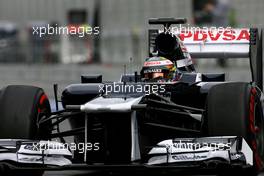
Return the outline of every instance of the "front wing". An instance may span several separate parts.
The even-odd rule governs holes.
[[[149,152],[149,156],[148,165],[168,165],[180,163],[183,164],[185,163],[196,162],[207,165],[207,164],[212,163],[218,164],[219,163],[231,165],[249,166],[253,166],[253,153],[251,149],[247,143],[243,138],[239,137],[205,137],[203,138],[181,138],[166,140],[161,142]]]
[[[6,162],[10,165],[7,161],[15,162],[16,166],[12,165],[14,169],[51,170],[89,170],[112,171],[161,171],[175,172],[185,170],[193,169],[206,170],[210,169],[210,166],[215,166],[211,169],[216,169],[218,164],[227,168],[227,169],[238,168],[247,168],[253,166],[253,152],[245,140],[240,137],[231,136],[229,137],[215,137],[193,138],[181,138],[166,140],[159,143],[151,149],[148,155],[149,158],[147,163],[142,163],[142,161],[130,163],[131,164],[112,164],[94,163],[72,164],[68,157],[71,157],[71,153],[65,149],[56,150],[52,149],[37,151],[32,151],[33,141],[36,145],[36,141],[6,140],[0,140],[0,163]],[[37,144],[47,144],[47,141],[38,141]],[[27,167],[26,163],[34,164],[34,166]],[[60,142],[58,145],[62,145]]]
[[[11,139],[1,139],[0,142],[0,162],[5,162],[16,163],[16,165],[23,164],[29,164],[57,166],[61,166],[70,165],[71,161],[67,158],[71,158],[72,154],[67,148],[65,148],[63,144],[58,142],[52,141],[38,141]]]

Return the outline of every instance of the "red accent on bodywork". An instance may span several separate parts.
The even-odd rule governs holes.
[[[44,100],[48,99],[47,98],[46,94],[43,94],[41,97],[39,102],[41,106],[43,104]]]
[[[249,129],[252,135],[255,136],[257,132],[256,128],[255,127],[255,109],[255,97],[257,92],[255,88],[252,88],[251,91],[250,99],[249,116]],[[253,152],[254,155],[253,155],[255,163],[255,165],[258,171],[262,169],[263,168],[263,164],[259,155],[257,151],[257,143],[255,139],[251,142],[251,145]]]
[[[250,39],[250,34],[248,29],[242,29],[238,30],[234,29],[213,30],[209,30],[199,30],[181,31],[179,35],[181,41],[184,41],[189,39],[191,41],[209,41],[238,41],[242,40],[249,41]]]

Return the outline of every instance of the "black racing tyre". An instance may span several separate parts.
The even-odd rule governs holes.
[[[46,95],[42,89],[37,87],[20,85],[11,85],[2,89],[0,93],[0,139],[45,139],[48,134],[50,134],[49,125],[47,125],[41,129],[38,129],[37,122],[42,118],[40,114],[46,113],[50,113],[50,106],[49,101]]]
[[[206,109],[203,120],[203,128],[205,135],[212,136],[242,136],[247,142],[250,146],[254,154],[254,166],[251,168],[242,171],[243,174],[250,175],[257,175],[258,172],[263,169],[264,147],[264,125],[262,107],[260,99],[260,93],[257,88],[248,83],[236,82],[238,83],[226,83],[217,85],[211,88],[208,94],[207,98]]]
[[[48,139],[48,137],[51,132],[50,127],[50,122],[40,128],[39,129],[37,123],[44,117],[43,114],[49,114],[51,110],[48,98],[42,89],[37,87],[32,86],[16,85],[11,85],[4,88],[0,91],[0,139]],[[31,172],[27,173],[22,172],[16,173],[14,171],[14,175],[37,175],[39,176],[43,174],[43,171]]]

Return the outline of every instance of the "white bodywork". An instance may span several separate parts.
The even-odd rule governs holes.
[[[238,148],[239,143],[235,137],[204,137],[206,138],[180,139],[174,139],[181,142],[176,143],[172,140],[166,140],[158,143],[156,147],[152,148],[148,155],[152,155],[151,156],[148,162],[149,165],[163,164],[168,163],[188,162],[203,161],[218,159],[220,158],[224,160],[228,163],[230,163],[234,160],[239,160],[239,159],[245,163],[245,165],[253,166],[253,153],[252,151],[244,139],[242,139],[242,146],[240,150]],[[214,145],[217,144],[217,147]]]
[[[120,98],[108,98],[100,97],[86,103],[87,104],[81,105],[81,111],[88,112],[92,112],[99,113],[103,111],[114,112],[130,112],[131,110],[132,105],[138,104],[141,101],[142,97],[143,96],[136,98],[126,98],[128,99]]]
[[[250,36],[249,29],[245,28],[238,29],[228,28],[216,29],[218,28],[212,29],[192,29],[181,31],[181,33],[178,29],[174,31],[172,27],[171,33],[179,37],[193,58],[248,58],[249,54]],[[163,32],[163,30],[160,30],[159,33]]]
[[[224,29],[227,31],[222,31],[214,30],[210,31],[206,30],[203,30],[203,32],[192,32],[190,36],[190,34],[186,34],[183,38],[183,42],[192,56],[197,57],[205,57],[214,58],[215,55],[217,59],[220,55],[220,57],[227,58],[248,58],[249,54],[249,29]],[[197,36],[196,40],[195,36]],[[228,34],[229,38],[227,36]]]
[[[1,148],[0,157],[0,162],[3,161],[11,161],[19,163],[39,164],[46,165],[63,166],[72,164],[70,160],[65,157],[67,157],[71,158],[72,157],[72,153],[66,148],[65,148],[63,144],[55,141],[28,141],[8,139],[6,140],[1,138],[0,143]]]

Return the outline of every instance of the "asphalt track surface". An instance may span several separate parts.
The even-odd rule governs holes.
[[[47,172],[43,175],[46,176],[84,176],[88,175],[95,176],[103,176],[99,174],[95,174],[91,172],[87,171],[61,171],[59,172]],[[186,175],[176,174],[172,174],[170,175],[167,176],[184,176]],[[262,174],[259,174],[259,176],[264,176],[264,173],[260,173]],[[124,175],[117,175],[120,176],[127,176],[127,174],[122,174]],[[143,174],[143,173],[139,175],[141,176],[146,176]],[[195,175],[198,176],[205,176],[203,175]],[[139,176],[137,173],[135,176]],[[192,175],[187,175],[190,176]],[[215,175],[210,175],[213,176]],[[234,175],[236,175],[235,173]],[[115,176],[114,174],[113,176]]]
[[[103,80],[109,80],[114,81],[119,79],[123,69],[122,65],[117,66],[109,65],[47,65],[0,65],[0,88],[9,84],[22,84],[35,85],[43,88],[51,99],[53,98],[52,83],[58,83],[61,89],[69,84],[74,83],[80,82],[80,75],[88,73],[89,74],[97,74],[101,73],[103,76]],[[227,80],[244,81],[249,81],[250,79],[249,67],[247,62],[234,61],[230,61],[229,67],[225,68],[221,68],[216,65],[214,61],[206,61],[202,61],[198,70],[198,72],[214,73],[219,72],[225,72],[228,74],[226,76]],[[84,171],[69,170],[65,171],[46,171],[43,176],[73,176],[96,175],[103,175],[101,174],[95,174],[90,171]],[[67,122],[61,125],[62,129],[66,129],[70,126]],[[72,138],[68,138],[68,140],[72,140]],[[259,175],[264,176],[264,173]]]

